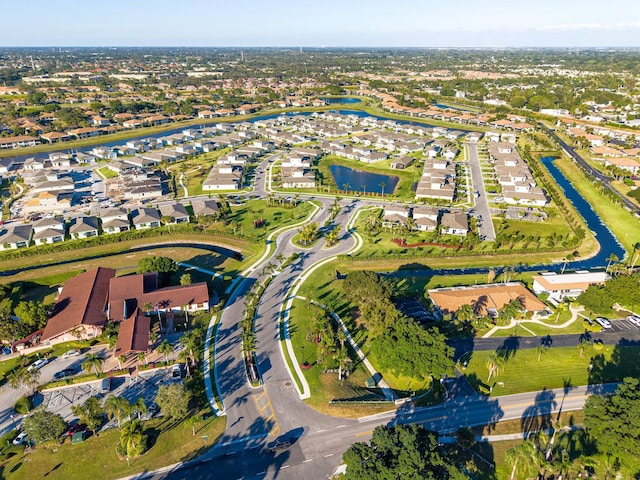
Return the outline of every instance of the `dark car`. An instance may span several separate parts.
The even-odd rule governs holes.
[[[68,368],[57,372],[53,375],[53,379],[58,380],[58,379],[62,379],[75,375],[78,371],[74,368]]]

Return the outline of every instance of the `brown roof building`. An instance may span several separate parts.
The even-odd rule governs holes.
[[[144,315],[138,307],[129,319],[121,322],[118,336],[114,356],[127,355],[131,353],[145,352],[149,350],[149,343],[151,322],[151,318]]]
[[[92,338],[99,335],[102,331],[106,322],[105,311],[110,280],[115,277],[116,271],[112,269],[99,267],[67,280],[64,285],[57,299],[53,314],[48,321],[43,333],[42,340],[54,343],[74,340],[78,337],[71,333],[75,329],[80,329],[84,338]]]
[[[499,310],[514,300],[518,300],[525,311],[539,312],[546,310],[546,305],[537,298],[520,283],[513,282],[502,284],[493,284],[435,289],[428,291],[429,297],[435,306],[442,314],[455,313],[462,305],[472,305],[476,314],[480,316],[495,316]]]

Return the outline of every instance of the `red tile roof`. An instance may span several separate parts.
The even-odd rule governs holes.
[[[67,280],[64,285],[54,308],[54,314],[48,321],[44,331],[42,339],[47,340],[60,335],[80,325],[102,326],[107,320],[103,312],[105,307],[109,288],[109,282],[116,274],[116,270],[99,267]]]
[[[115,350],[115,356],[124,355],[133,352],[146,352],[149,348],[149,342],[151,322],[150,317],[145,317],[139,308],[126,320],[121,322]]]

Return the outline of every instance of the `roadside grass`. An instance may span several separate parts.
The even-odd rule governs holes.
[[[599,192],[595,184],[589,182],[581,170],[569,160],[565,158],[555,160],[555,162],[560,169],[570,180],[575,187],[591,205],[601,219],[610,229],[628,252],[633,252],[633,246],[640,238],[640,223],[634,215],[623,207],[615,204],[606,196]]]
[[[513,355],[506,361],[502,372],[488,380],[487,361],[496,351],[474,351],[463,374],[478,391],[494,396],[557,388],[562,388],[567,381],[573,386],[622,381],[625,376],[639,377],[640,373],[640,348],[623,346],[602,345],[600,350],[588,346],[581,357],[577,347],[552,347],[542,354],[539,363],[536,349],[513,350]],[[494,386],[490,393],[489,386]],[[589,371],[590,364],[593,370]]]
[[[311,397],[305,401],[316,410],[329,415],[352,418],[386,411],[394,408],[392,404],[368,404],[357,400],[384,400],[384,396],[376,389],[365,389],[365,380],[369,377],[369,373],[365,366],[359,360],[351,348],[347,347],[352,362],[351,367],[353,371],[346,380],[338,381],[337,376],[337,370],[325,373],[324,369],[335,370],[339,366],[333,358],[325,358],[322,364],[317,364],[317,346],[313,341],[309,341],[306,337],[311,328],[314,316],[325,314],[320,307],[309,305],[308,301],[295,298],[290,313],[290,323],[289,328],[296,358],[302,363],[307,362],[311,367],[302,371],[309,385]],[[351,405],[347,403],[329,404],[333,400],[344,400],[358,402]]]
[[[37,446],[32,453],[24,453],[24,447],[4,446],[0,452],[7,459],[0,468],[0,474],[4,479],[27,480],[46,477],[85,480],[89,472],[96,478],[112,479],[154,470],[181,461],[188,461],[205,452],[224,432],[226,421],[225,417],[213,417],[208,408],[200,414],[209,414],[207,418],[195,424],[195,436],[192,430],[192,426],[183,421],[157,418],[144,422],[144,431],[149,437],[150,449],[138,458],[130,460],[131,466],[127,466],[125,459],[118,459],[115,448],[119,442],[119,429],[113,429],[88,438],[84,443],[72,445],[68,439],[62,444],[55,443],[45,446]],[[205,434],[207,439],[203,441]]]
[[[2,281],[37,281],[38,278],[71,275],[69,272],[74,270],[79,273],[101,265],[119,269],[133,269],[138,260],[149,255],[167,255],[178,261],[207,261],[209,266],[213,266],[211,258],[219,256],[210,251],[187,246],[178,245],[165,248],[145,250],[135,250],[136,246],[153,244],[160,242],[201,242],[215,244],[225,247],[232,243],[226,238],[220,240],[207,236],[172,233],[170,237],[160,236],[112,243],[91,247],[0,261],[0,271],[16,270],[16,274],[4,276]],[[241,250],[244,256],[242,262],[221,256],[215,268],[224,270],[228,267],[232,270],[240,270],[252,263],[254,255],[260,254],[262,247],[238,238],[231,248]],[[55,263],[65,263],[61,265],[46,266]],[[59,280],[48,285],[58,284]]]

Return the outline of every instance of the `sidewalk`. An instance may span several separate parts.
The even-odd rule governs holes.
[[[481,337],[484,338],[488,338],[500,330],[507,330],[519,326],[530,333],[534,336],[538,336],[534,332],[526,328],[525,324],[536,324],[553,329],[562,329],[567,327],[576,321],[579,315],[579,312],[583,311],[583,307],[569,307],[572,314],[571,318],[562,324],[552,324],[541,321],[535,318],[528,320],[518,320],[512,319],[508,325],[500,326],[495,326]]]

